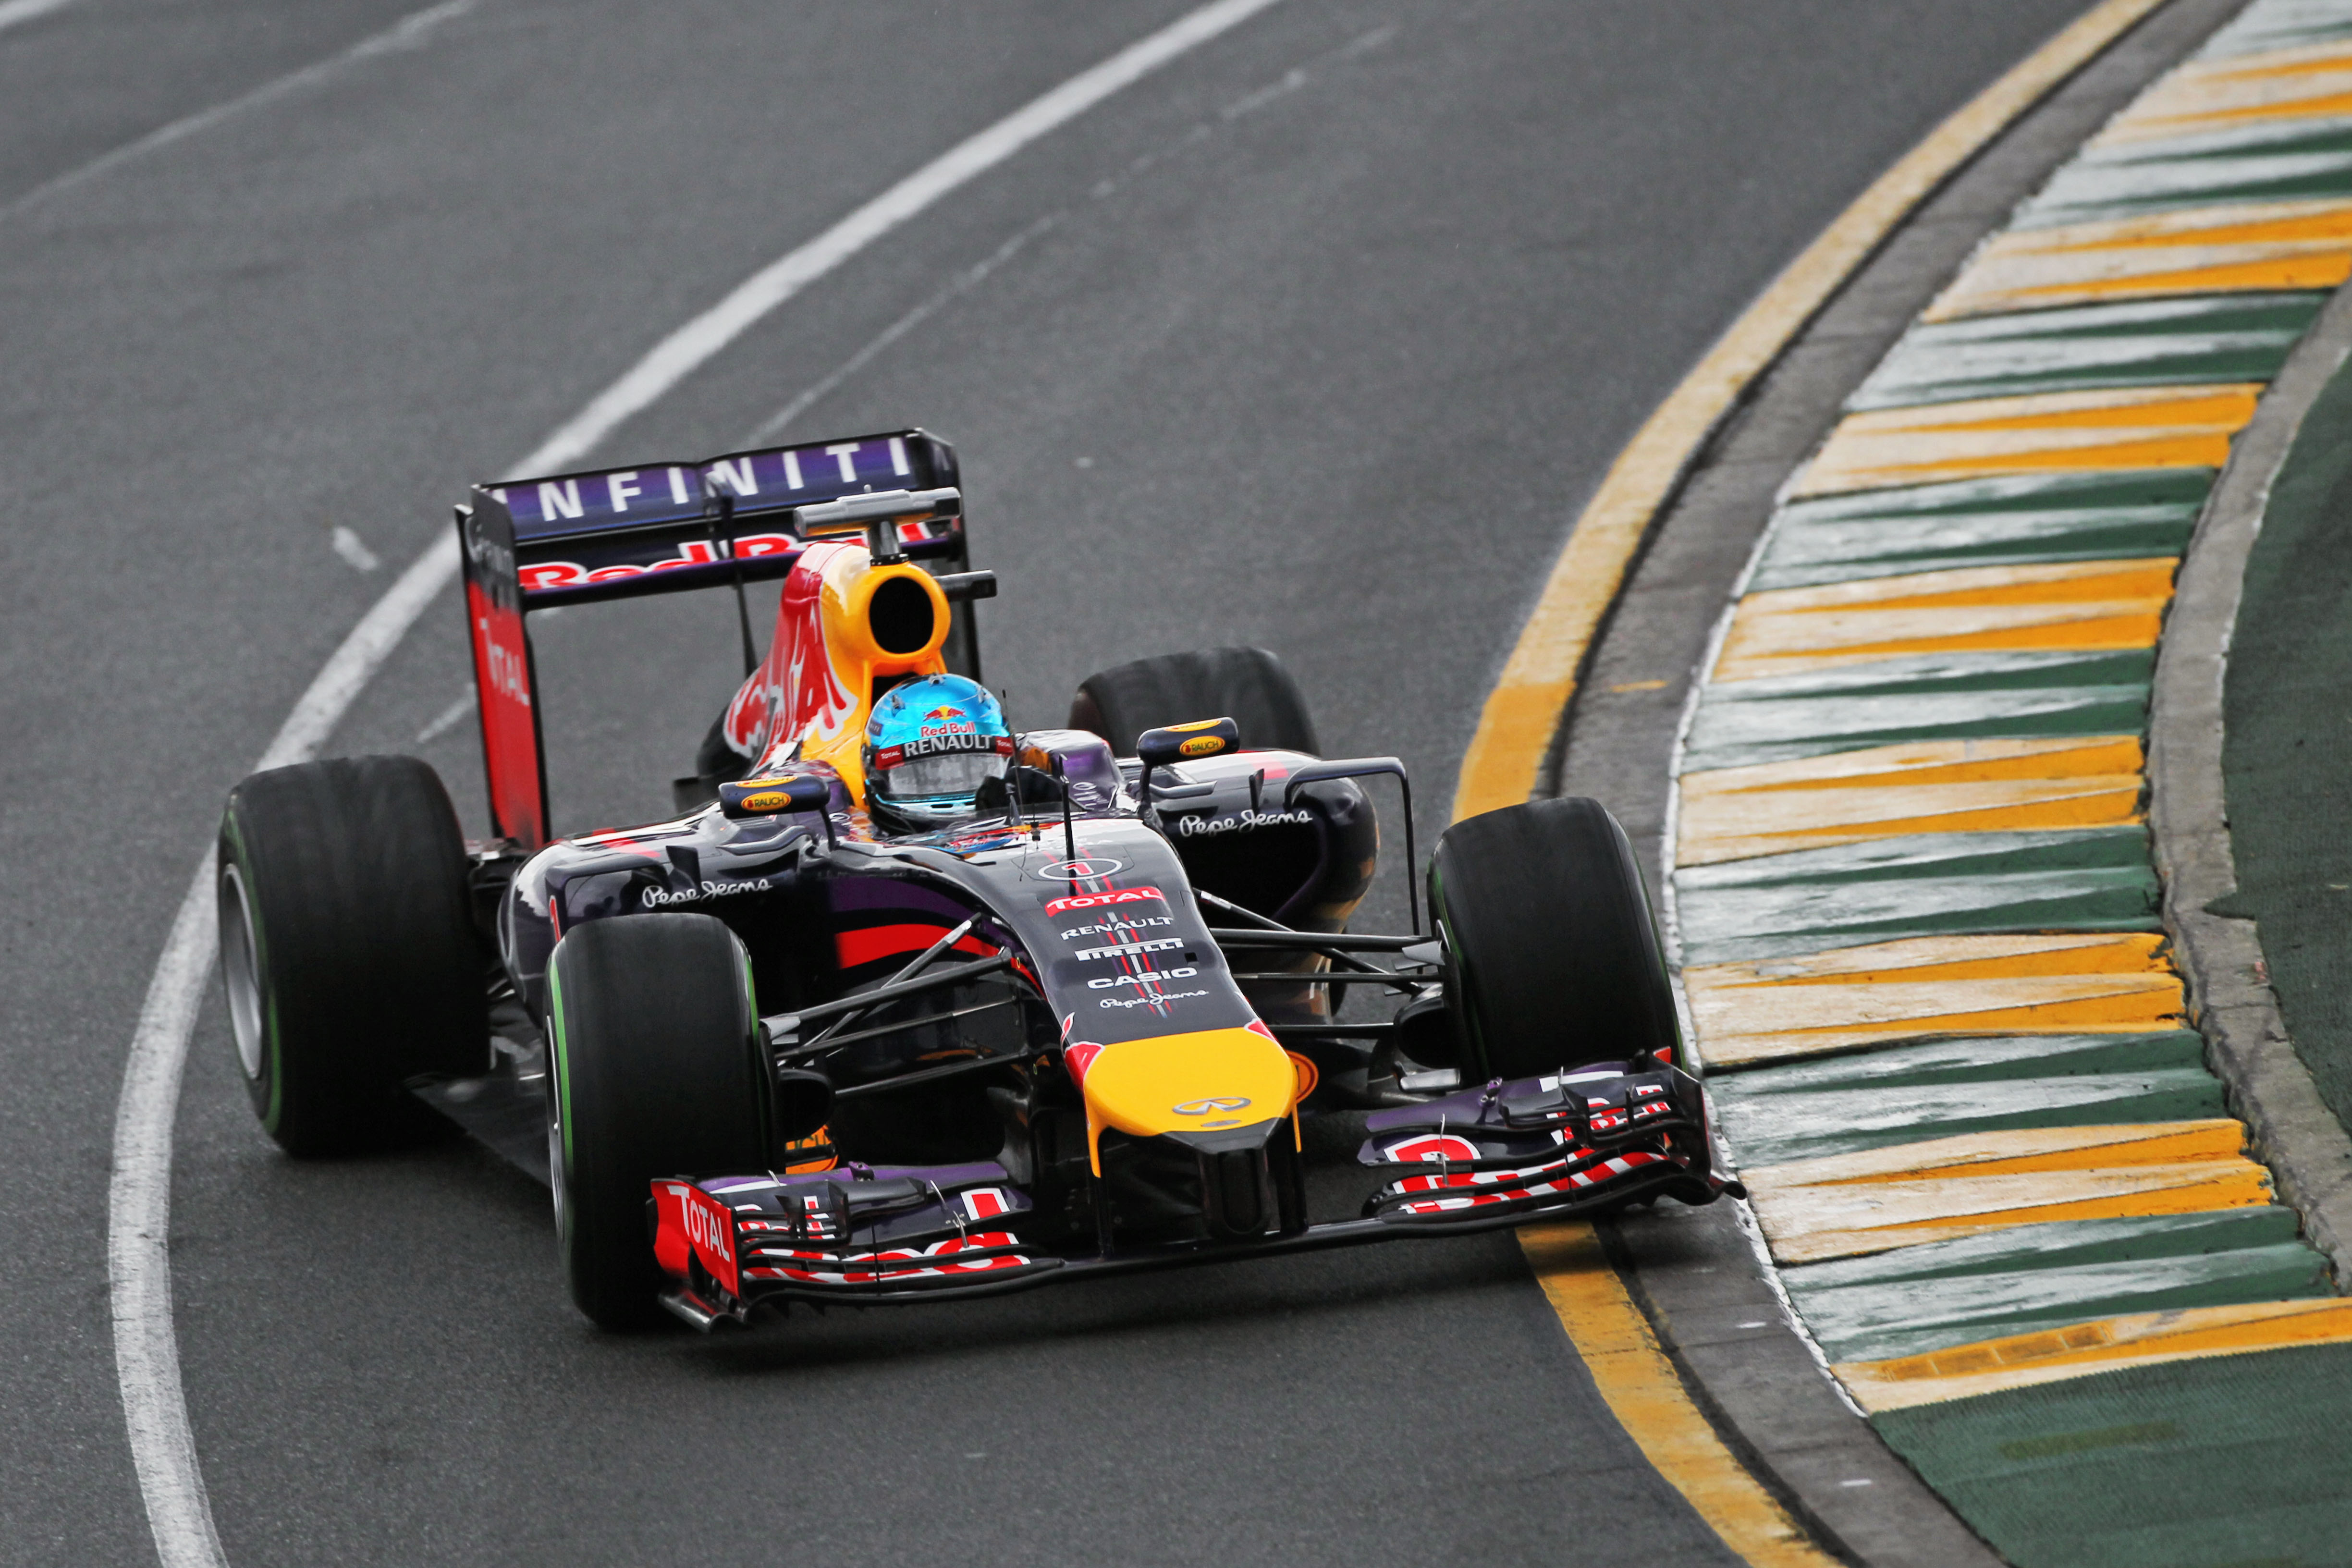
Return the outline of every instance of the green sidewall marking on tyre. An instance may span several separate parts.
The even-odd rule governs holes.
[[[562,1169],[551,1173],[551,1180],[559,1185],[568,1182],[573,1163],[572,1131],[573,1121],[570,1098],[570,1081],[565,1012],[560,977],[560,963],[551,959],[547,972],[550,997],[549,1012],[552,1028],[553,1071],[562,1154]],[[572,1225],[572,1205],[565,1203],[559,1205],[562,1219],[560,1240],[568,1248]]]
[[[1443,878],[1433,860],[1430,885],[1432,921],[1444,950],[1453,960],[1452,976],[1456,995],[1456,1016],[1462,1021],[1467,1037],[1461,1043],[1468,1058],[1461,1066],[1475,1067],[1482,1079],[1493,1077],[1492,1058],[1475,1001],[1476,992],[1467,957],[1451,935],[1450,910],[1445,900]]]

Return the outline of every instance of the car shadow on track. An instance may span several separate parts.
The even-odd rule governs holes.
[[[1045,1287],[1021,1296],[932,1307],[796,1309],[784,1320],[764,1315],[751,1328],[678,1344],[680,1363],[722,1380],[877,1363],[901,1365],[988,1352],[1106,1343],[1127,1338],[1185,1336],[1277,1321],[1286,1332],[1309,1321],[1381,1313],[1401,1307],[1441,1316],[1450,1300],[1532,1283],[1527,1263],[1507,1234],[1384,1246],[1359,1252],[1236,1262],[1164,1275]],[[919,1321],[920,1337],[908,1333]]]
[[[680,1324],[628,1336],[604,1333],[571,1315],[552,1245],[548,1188],[478,1143],[457,1137],[446,1143],[391,1154],[279,1165],[280,1177],[333,1205],[352,1194],[320,1190],[412,1185],[462,1194],[467,1206],[482,1208],[486,1231],[548,1237],[545,1251],[515,1257],[512,1285],[522,1296],[541,1298],[558,1321],[571,1319],[583,1340],[607,1349],[649,1352],[719,1381],[828,1368],[900,1364],[1135,1338],[1195,1338],[1231,1327],[1286,1331],[1310,1322],[1403,1311],[1440,1318],[1468,1308],[1481,1293],[1530,1285],[1528,1267],[1508,1233],[1402,1241],[1311,1254],[1234,1261],[1152,1274],[1049,1285],[1000,1298],[894,1307],[806,1306],[761,1312],[748,1329],[722,1327],[704,1337]],[[1310,1121],[1306,1130],[1314,1211],[1318,1220],[1351,1215],[1374,1178],[1353,1163],[1363,1118],[1345,1113]]]

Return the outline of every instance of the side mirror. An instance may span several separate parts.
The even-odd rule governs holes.
[[[1096,788],[1107,798],[1120,786],[1121,779],[1108,742],[1092,732],[1062,729],[1027,731],[1018,737],[1018,760],[1025,765]]]
[[[827,1125],[835,1092],[829,1079],[820,1072],[798,1068],[784,1068],[777,1070],[772,1095],[772,1135],[777,1145],[788,1144],[809,1137]]]
[[[1240,733],[1237,722],[1231,716],[1147,730],[1138,737],[1137,754],[1142,765],[1138,792],[1146,821],[1157,823],[1151,799],[1151,776],[1155,769],[1183,760],[1197,760],[1240,750]]]
[[[1004,774],[984,778],[975,791],[975,807],[982,813],[1003,812],[1016,813],[1022,808],[1034,805],[1060,804],[1064,798],[1063,784],[1050,773],[1031,765],[1015,763]]]
[[[1239,726],[1234,718],[1224,717],[1149,730],[1138,738],[1137,755],[1149,770],[1179,762],[1226,754],[1242,749]]]
[[[784,813],[824,812],[830,806],[832,781],[814,774],[794,774],[721,784],[717,790],[724,816],[734,820]]]
[[[1017,764],[1009,771],[1010,780],[1022,805],[1059,805],[1064,800],[1066,792],[1063,781],[1045,769],[1025,764]]]

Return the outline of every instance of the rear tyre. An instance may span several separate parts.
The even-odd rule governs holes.
[[[1446,944],[1448,994],[1471,1075],[1517,1079],[1598,1061],[1650,1058],[1682,1062],[1683,1052],[1672,993],[1640,870],[1625,831],[1599,802],[1575,797],[1531,802],[1485,814],[1454,825],[1442,836],[1429,870],[1430,903]]]
[[[1289,672],[1271,651],[1253,647],[1222,647],[1141,658],[1096,674],[1082,681],[1073,700],[1068,726],[1103,736],[1118,756],[1133,755],[1139,735],[1154,727],[1228,716],[1236,720],[1244,746],[1320,753],[1306,700]]]
[[[224,982],[239,1062],[264,1130],[291,1155],[326,1156],[384,1149],[447,1135],[450,1126],[402,1088],[418,1074],[482,1072],[488,1058],[484,955],[472,921],[465,847],[447,795],[429,765],[411,757],[375,756],[305,763],[253,774],[231,790],[219,830],[216,879]]]
[[[665,913],[607,918],[579,926],[559,942],[549,965],[549,1005],[554,1048],[550,1083],[550,1156],[560,1251],[572,1300],[586,1316],[606,1330],[638,1330],[662,1320],[656,1296],[661,1283],[648,1233],[649,1184],[658,1177],[755,1172],[768,1169],[765,1088],[748,954],[727,926],[706,914]]]

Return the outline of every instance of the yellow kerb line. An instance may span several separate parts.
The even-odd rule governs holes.
[[[1779,1504],[1726,1448],[1706,1418],[1698,1411],[1586,1222],[1568,1221],[1526,1226],[1517,1235],[1539,1281],[1612,1413],[1652,1463],[1734,1552],[1757,1568],[1831,1568],[1835,1561],[1811,1543]]]
[[[1587,649],[1651,521],[1705,439],[1744,392],[1895,226],[1927,195],[2014,119],[2160,4],[2162,0],[2105,0],[1946,121],[1876,181],[1777,278],[1650,416],[1613,463],[1575,524],[1482,712],[1463,763],[1454,805],[1455,820],[1526,800],[1534,787]]]
[[[1875,182],[1770,284],[1647,420],[1612,464],[1571,531],[1482,711],[1460,772],[1452,816],[1457,820],[1528,799],[1572,692],[1586,651],[1653,518],[1705,439],[1744,392],[1888,234],[1921,200],[2011,121],[2163,2],[2159,0],[2104,0],[1948,119]],[[1831,1568],[1833,1560],[1811,1544],[1701,1415],[1586,1223],[1528,1226],[1518,1234],[1539,1281],[1612,1412],[1646,1457],[1729,1547],[1755,1568]]]

